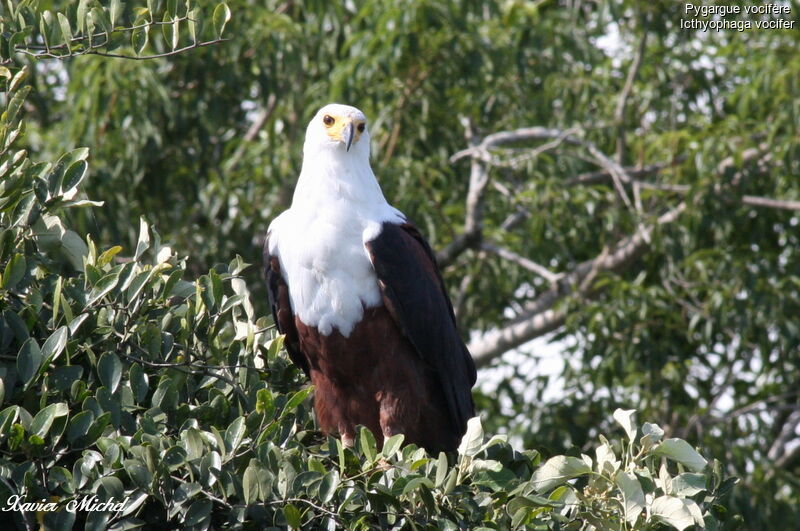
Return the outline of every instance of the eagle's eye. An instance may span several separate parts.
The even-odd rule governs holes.
[[[326,114],[323,118],[323,122],[326,126],[330,127],[331,126],[335,123],[335,119],[331,116]]]
[[[363,123],[359,123],[357,127],[358,132],[363,133],[365,129],[365,124]]]

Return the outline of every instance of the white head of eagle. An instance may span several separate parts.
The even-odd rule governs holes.
[[[455,449],[474,410],[470,390],[475,381],[475,366],[457,330],[452,307],[431,249],[423,237],[401,212],[388,204],[369,163],[370,139],[367,118],[361,110],[347,105],[329,104],[318,111],[308,125],[303,152],[303,164],[290,207],[271,222],[264,250],[270,300],[277,328],[286,335],[285,343],[291,358],[310,376],[315,386],[315,407],[320,428],[327,433],[340,433],[346,442],[354,435],[355,426],[361,424],[386,437],[405,432],[407,440],[432,450]]]

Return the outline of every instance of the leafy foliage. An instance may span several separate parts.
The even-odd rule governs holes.
[[[465,232],[470,161],[448,159],[470,145],[464,123],[478,139],[495,132],[537,125],[569,132],[612,158],[639,182],[623,184],[631,205],[583,147],[565,143],[518,143],[490,151],[482,222],[483,238],[448,264],[444,272],[466,337],[477,338],[514,320],[552,283],[509,256],[523,257],[559,275],[593,258],[682,201],[687,207],[674,222],[655,228],[646,247],[625,268],[598,274],[589,296],[563,296],[552,310],[567,315],[552,337],[561,353],[556,361],[528,345],[482,369],[477,400],[487,433],[506,433],[515,446],[577,457],[613,428],[610,411],[633,407],[663,428],[667,439],[678,437],[723,462],[724,473],[743,479],[723,503],[752,530],[800,520],[798,427],[800,423],[800,329],[796,324],[800,283],[796,209],[755,207],[747,198],[764,197],[798,202],[799,61],[796,31],[692,32],[680,28],[681,10],[665,2],[495,2],[423,0],[408,3],[232,0],[223,43],[180,52],[189,45],[216,41],[229,10],[211,3],[26,1],[0,4],[0,74],[14,89],[6,100],[8,124],[27,111],[24,127],[10,126],[1,135],[14,179],[0,181],[14,206],[3,227],[1,274],[5,283],[2,352],[11,368],[33,383],[5,386],[5,400],[37,415],[46,352],[61,348],[57,329],[67,326],[66,345],[48,369],[87,345],[104,368],[92,385],[107,387],[115,381],[114,351],[123,368],[115,394],[125,387],[130,361],[116,351],[114,332],[94,346],[95,317],[87,317],[71,340],[70,320],[123,296],[120,279],[98,283],[119,265],[142,272],[161,267],[139,297],[161,310],[127,316],[114,306],[112,315],[173,334],[172,358],[157,363],[195,363],[194,347],[215,367],[232,364],[216,350],[239,343],[232,321],[254,322],[267,312],[257,266],[232,273],[237,254],[255,264],[266,225],[288,203],[299,164],[305,123],[319,105],[332,101],[357,104],[370,116],[374,166],[389,199],[419,224],[436,249],[445,249]],[[252,317],[236,299],[217,322],[213,341],[182,342],[173,336],[182,325],[160,323],[175,307],[198,312],[196,279],[206,277],[199,296],[214,288],[213,269],[229,301],[251,288]],[[187,298],[160,299],[163,277],[181,271]],[[28,162],[23,150],[66,165],[60,186],[43,164]],[[288,366],[281,391],[260,371],[275,396],[300,390]],[[249,347],[262,353],[271,342],[262,320]],[[11,192],[22,164],[41,179]],[[141,366],[154,382],[181,369]],[[26,83],[10,83],[21,65],[28,65]],[[81,376],[85,381],[99,368],[86,360]],[[102,54],[159,58],[113,61]],[[105,39],[103,24],[113,18],[112,39]],[[511,251],[503,257],[480,243]],[[64,17],[73,40],[64,42]],[[13,224],[30,215],[33,225]],[[66,61],[42,61],[49,53]],[[98,266],[105,251],[115,256]]]
[[[0,492],[6,507],[48,499],[53,510],[11,512],[18,527],[32,528],[35,516],[47,528],[220,527],[273,526],[367,529],[376,527],[473,528],[545,527],[578,528],[591,521],[599,529],[616,529],[625,521],[643,528],[660,521],[679,529],[717,525],[709,509],[723,492],[718,466],[713,469],[683,440],[660,441],[659,428],[646,424],[639,452],[629,415],[623,423],[631,441],[623,445],[624,463],[617,462],[610,444],[603,438],[594,472],[589,457],[554,456],[541,466],[538,451],[517,452],[500,435],[485,441],[479,419],[472,419],[457,456],[431,456],[395,435],[378,450],[373,434],[362,428],[354,449],[315,431],[306,401],[313,388],[302,386],[302,377],[281,352],[282,337],[273,337],[265,318],[257,319],[241,272],[248,266],[239,258],[213,268],[193,282],[184,279],[187,265],[142,218],[132,259],[119,262],[120,246],[100,251],[90,237],[84,241],[66,225],[62,213],[73,208],[90,208],[97,203],[77,198],[87,169],[85,148],[65,154],[55,163],[34,163],[12,144],[22,129],[20,110],[26,89],[23,69],[10,81],[1,125],[7,139],[0,156],[4,177],[0,197],[0,271],[0,377],[3,408],[0,414]],[[690,468],[694,472],[671,476],[667,463]],[[659,477],[654,479],[657,462],[662,462]]]
[[[66,6],[63,12],[43,11],[37,1],[8,2],[6,6],[0,6],[3,33],[0,39],[0,57],[8,64],[16,54],[23,54],[37,59],[42,58],[63,59],[87,54],[140,59],[166,56],[219,42],[231,15],[230,8],[224,3],[216,4],[210,17],[204,12],[203,3],[196,7],[190,2],[169,1],[161,8],[155,6],[162,3],[148,2],[147,7],[142,6],[129,9],[119,0],[113,0],[106,5],[90,0],[81,0]],[[155,55],[145,55],[146,51],[153,48],[162,52]],[[202,21],[211,19],[212,27],[205,29]],[[209,40],[203,40],[203,34],[210,34]],[[161,41],[154,45],[151,40]]]

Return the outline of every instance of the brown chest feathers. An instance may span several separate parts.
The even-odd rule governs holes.
[[[335,330],[327,337],[295,318],[301,352],[314,352],[315,356],[306,358],[311,379],[315,387],[315,409],[320,428],[326,433],[340,435],[346,444],[352,444],[356,425],[364,425],[374,433],[380,447],[383,439],[399,433],[405,434],[405,441],[426,448],[430,451],[451,450],[457,446],[461,435],[450,419],[441,389],[442,385],[435,371],[422,360],[408,340],[403,336],[385,306],[365,310],[363,318],[347,338]]]

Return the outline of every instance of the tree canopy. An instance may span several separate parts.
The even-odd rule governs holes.
[[[168,1],[112,2],[12,1],[0,6],[0,76],[4,77],[0,178],[0,390],[0,490],[37,500],[96,492],[106,498],[133,497],[128,514],[77,513],[95,526],[143,521],[150,525],[308,525],[315,517],[332,526],[535,526],[776,528],[800,518],[800,370],[800,258],[798,252],[800,85],[797,30],[687,31],[681,22],[697,17],[675,3],[421,0],[406,3],[237,0],[217,5]],[[465,338],[480,370],[476,401],[481,419],[457,456],[431,456],[395,441],[379,455],[367,431],[352,451],[315,433],[301,376],[287,361],[271,325],[259,271],[261,241],[269,221],[288,205],[299,168],[305,126],[318,107],[333,100],[359,106],[370,120],[373,166],[388,199],[418,224],[436,249]],[[530,341],[544,336],[562,352],[563,368],[554,375]],[[800,7],[794,1],[788,14],[726,15],[729,20],[797,20]],[[55,528],[71,522],[64,511],[41,516]],[[31,526],[35,518],[16,515],[18,524]]]

